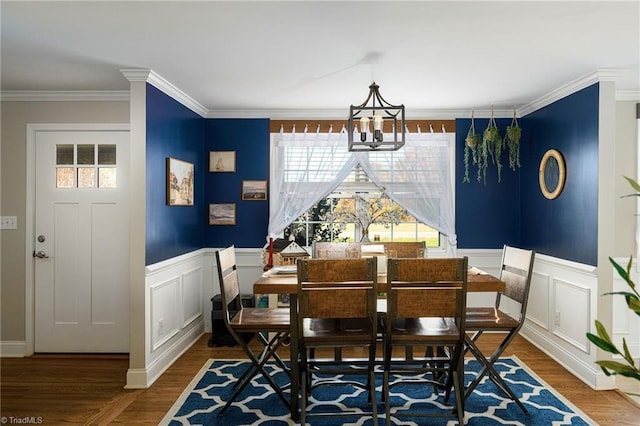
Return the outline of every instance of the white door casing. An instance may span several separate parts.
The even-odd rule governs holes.
[[[78,129],[36,130],[33,135],[34,169],[34,222],[31,245],[34,253],[41,257],[33,257],[33,300],[34,352],[129,352],[129,277],[128,208],[129,134],[127,130]],[[98,151],[109,154],[115,146],[115,164],[100,164]],[[115,171],[115,188],[99,177],[103,171]],[[56,178],[58,168],[67,175],[66,187],[59,187],[61,180]],[[71,164],[56,164],[61,162],[57,156],[61,151],[65,155],[61,163],[68,163],[70,154]],[[85,172],[90,178],[78,178]],[[113,154],[107,163],[113,162]]]

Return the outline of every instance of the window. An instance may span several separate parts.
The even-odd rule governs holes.
[[[313,241],[339,241],[350,242],[367,240],[374,241],[425,241],[427,246],[433,248],[442,246],[439,232],[418,221],[410,214],[394,201],[385,196],[376,185],[371,182],[361,166],[357,165],[354,169],[338,188],[327,197],[321,200],[310,209],[297,218],[293,223],[285,228],[283,237],[288,238],[293,235],[298,244],[304,246],[310,246]],[[377,223],[363,224],[354,219],[356,211],[366,211],[374,215],[386,212],[392,212],[397,213],[396,222],[386,222],[382,220]],[[381,207],[373,212],[370,207],[377,205]]]
[[[269,237],[294,235],[300,244],[307,246],[314,240],[343,240],[358,241],[367,233],[368,240],[395,241],[426,241],[429,247],[437,247],[451,255],[456,255],[453,180],[454,148],[455,134],[409,134],[405,146],[397,152],[348,152],[345,131],[338,133],[275,133],[271,135],[271,156]],[[389,208],[400,206],[408,212],[390,224],[362,224],[357,221],[334,220],[336,211],[343,210],[348,206],[355,211],[358,207],[383,199]]]
[[[110,144],[57,144],[56,149],[56,188],[116,188],[116,145]]]

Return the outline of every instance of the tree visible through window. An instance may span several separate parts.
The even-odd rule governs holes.
[[[393,241],[397,242],[418,241],[425,241],[428,247],[440,247],[440,233],[419,222],[402,207],[390,199],[373,184],[369,182],[367,175],[357,166],[348,179],[335,191],[299,217],[284,230],[284,237],[288,238],[293,235],[297,243],[303,246],[310,246],[313,241],[340,242],[369,241]],[[357,181],[357,185],[349,184]]]

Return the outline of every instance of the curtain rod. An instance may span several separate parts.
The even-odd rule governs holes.
[[[324,133],[329,131],[331,127],[334,133],[340,132],[343,126],[346,128],[347,124],[347,120],[270,120],[270,133],[279,133],[282,128],[284,132],[291,132],[295,126],[297,132],[302,132],[307,125],[309,132],[316,132],[319,125],[320,131]],[[455,120],[406,120],[405,123],[410,132],[418,132],[418,129],[424,133],[429,132],[442,133],[443,131],[447,133],[454,133],[456,129],[456,124]],[[388,132],[392,131],[390,123],[385,123],[384,131]]]

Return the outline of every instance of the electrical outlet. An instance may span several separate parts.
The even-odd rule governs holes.
[[[17,229],[17,216],[1,216],[0,221],[0,229]]]
[[[554,319],[554,323],[556,326],[560,326],[560,311],[555,311]]]
[[[163,318],[159,318],[158,321],[157,325],[158,325],[157,329],[158,331],[158,335],[161,336],[164,332],[164,322]]]

